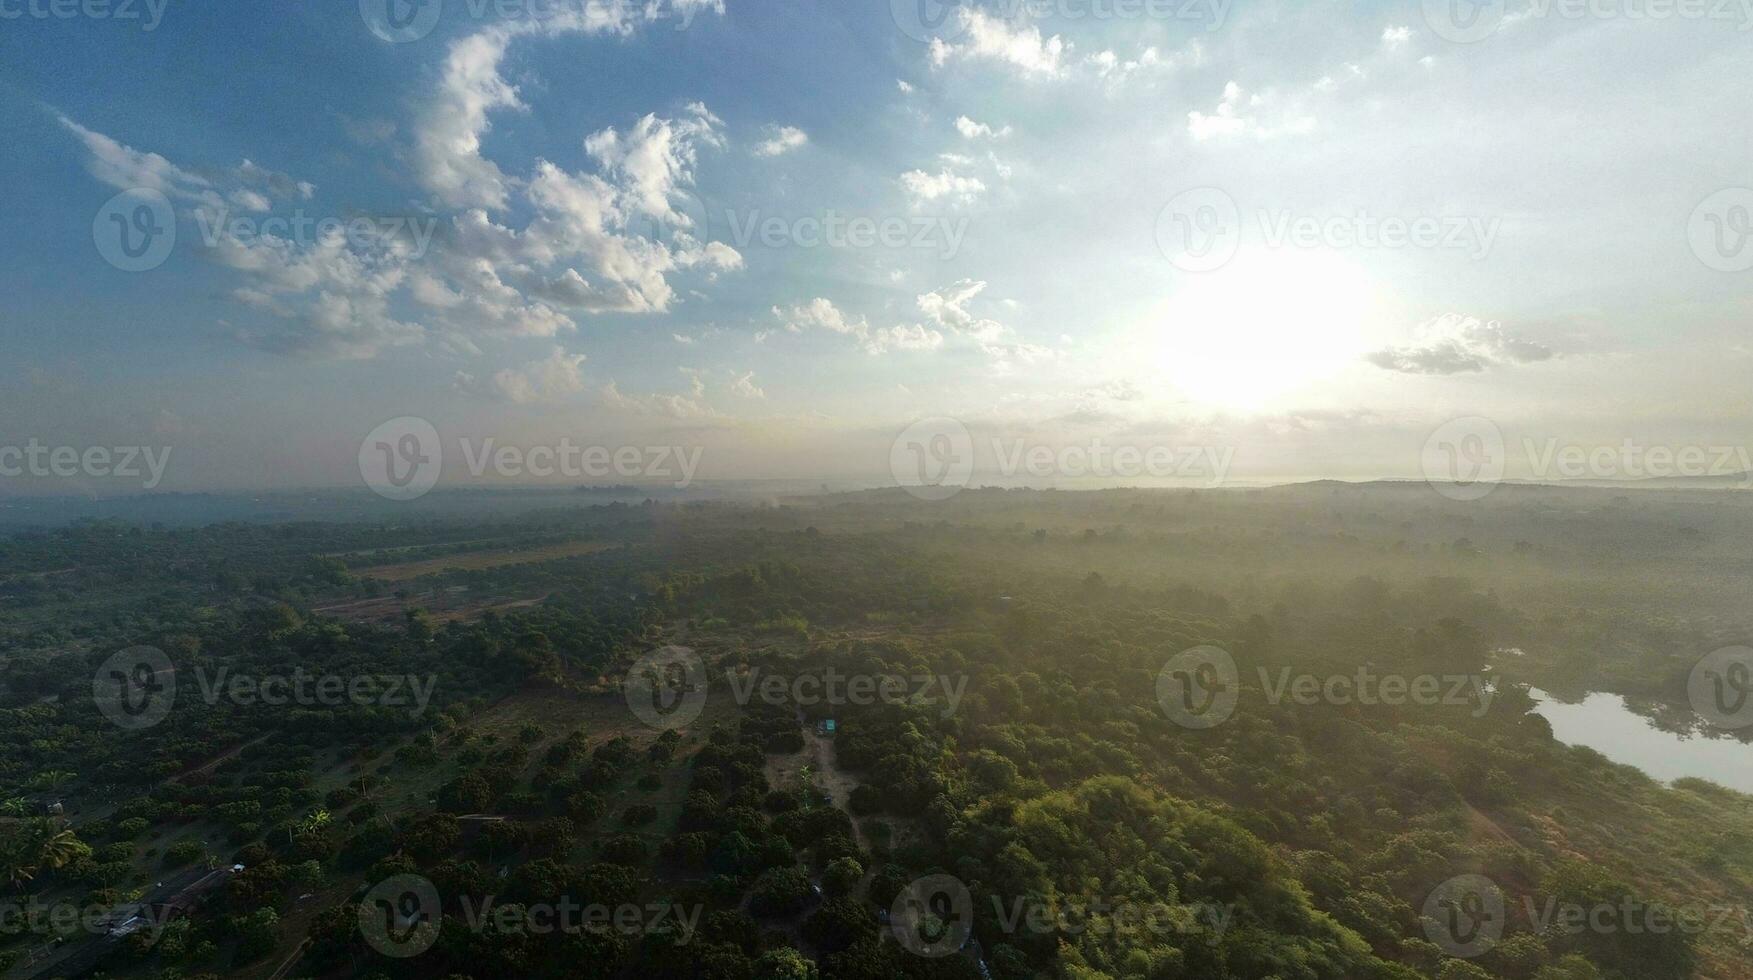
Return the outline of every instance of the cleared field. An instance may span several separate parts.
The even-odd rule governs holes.
[[[423,576],[451,570],[482,569],[569,558],[616,548],[616,543],[597,541],[575,541],[537,548],[491,551],[469,552],[418,561],[359,569],[358,574],[383,581],[397,582],[411,580]]]

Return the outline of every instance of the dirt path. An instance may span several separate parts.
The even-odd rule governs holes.
[[[798,718],[806,744],[799,752],[787,755],[769,756],[765,768],[769,783],[777,789],[801,783],[802,770],[806,765],[812,769],[812,784],[824,792],[834,805],[850,813],[850,794],[859,784],[858,780],[838,767],[831,738],[819,734],[806,723],[800,710]],[[870,843],[858,821],[853,818],[853,830],[860,849],[869,852]]]

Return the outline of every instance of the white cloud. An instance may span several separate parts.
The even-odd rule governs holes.
[[[507,368],[496,372],[486,384],[478,384],[472,375],[458,372],[456,384],[459,389],[515,404],[555,404],[567,401],[584,392],[586,388],[581,368],[587,356],[570,354],[557,345],[546,358],[530,362],[520,369]]]
[[[802,129],[789,126],[770,126],[767,130],[767,138],[756,145],[753,152],[759,157],[776,157],[800,148],[809,143],[809,137]]]
[[[1390,347],[1368,354],[1367,361],[1383,369],[1408,374],[1441,375],[1482,372],[1491,367],[1505,364],[1537,362],[1552,359],[1557,354],[1547,345],[1510,336],[1497,321],[1484,322],[1475,317],[1458,314],[1445,314],[1420,326],[1411,345],[1403,347]]]
[[[865,342],[865,349],[872,354],[886,353],[891,350],[914,351],[936,350],[943,346],[945,336],[940,332],[919,324],[894,325],[874,331]]]
[[[598,401],[603,408],[622,414],[641,416],[653,416],[683,421],[694,421],[725,418],[722,414],[701,403],[697,398],[676,394],[655,393],[643,396],[622,394],[616,382],[610,381],[600,390]]]
[[[1210,115],[1195,110],[1188,113],[1188,130],[1195,141],[1239,135],[1247,135],[1262,138],[1310,132],[1316,124],[1314,117],[1293,109],[1287,110],[1279,106],[1271,93],[1249,94],[1232,80],[1226,84],[1220,103]]]
[[[1007,125],[997,129],[987,124],[977,122],[964,115],[958,117],[955,122],[955,127],[964,138],[971,140],[983,138],[988,139],[994,139],[1008,137],[1012,132],[1012,128]]]
[[[985,184],[976,177],[962,175],[944,168],[934,175],[921,170],[914,170],[902,174],[899,179],[915,205],[942,200],[954,204],[971,204],[986,190]]]
[[[824,329],[834,333],[847,334],[863,337],[868,333],[868,323],[861,317],[856,319],[849,317],[826,298],[818,297],[805,304],[785,311],[776,306],[772,308],[773,315],[780,320],[788,331],[796,333],[811,329]]]
[[[1046,39],[1035,26],[1016,27],[975,7],[959,5],[956,15],[962,20],[964,43],[947,43],[940,38],[932,41],[929,54],[932,65],[940,67],[954,59],[987,60],[995,61],[1027,74],[1052,77],[1062,74],[1062,60],[1072,46],[1056,35]]]
[[[268,212],[276,199],[306,200],[314,196],[315,186],[260,166],[246,158],[237,166],[204,176],[177,165],[157,153],[139,151],[108,136],[89,129],[63,115],[58,117],[61,124],[78,138],[90,154],[86,167],[96,179],[119,190],[150,189],[164,194],[170,199],[190,202],[218,217],[233,208],[254,212]]]
[[[892,326],[873,330],[864,317],[850,317],[827,299],[818,297],[805,304],[786,310],[774,306],[772,314],[782,322],[787,330],[795,333],[815,329],[853,337],[867,353],[875,355],[897,350],[916,351],[937,349],[943,345],[943,335],[937,331],[917,324]],[[765,339],[758,335],[757,340]]]
[[[730,387],[731,392],[740,397],[752,399],[766,399],[766,392],[754,382],[754,372],[750,371],[740,375],[734,376]]]
[[[1410,41],[1412,34],[1411,29],[1405,26],[1397,26],[1391,25],[1384,29],[1381,40],[1384,47],[1390,50],[1396,50],[1404,46]]]

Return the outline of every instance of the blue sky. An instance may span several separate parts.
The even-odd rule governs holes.
[[[673,0],[657,8],[577,0],[525,6],[434,0],[437,22],[417,39],[385,40],[376,0],[275,4],[191,4],[56,16],[45,0],[0,1],[0,176],[12,190],[1,224],[0,407],[18,434],[71,445],[176,444],[167,489],[355,484],[358,442],[386,418],[427,417],[442,431],[510,441],[671,442],[705,447],[704,477],[883,480],[894,433],[927,416],[1056,447],[1100,438],[1234,448],[1238,473],[1264,477],[1416,475],[1425,436],[1450,418],[1483,415],[1520,440],[1747,444],[1750,273],[1735,264],[1753,176],[1753,127],[1744,105],[1753,17],[1738,0],[1693,16],[1641,17],[1642,4],[1599,0],[1576,16],[1510,3],[1484,38],[1457,43],[1439,4],[1057,3],[952,6],[922,29],[918,3]],[[177,242],[160,265],[128,272],[105,259],[106,202],[133,187],[164,194]],[[1215,266],[1176,251],[1215,218],[1240,237],[1219,240]],[[884,245],[815,240],[831,218],[901,236]],[[273,220],[350,221],[367,232],[327,239]],[[1714,257],[1699,228],[1729,236]]]

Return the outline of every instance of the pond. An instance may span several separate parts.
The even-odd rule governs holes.
[[[1591,693],[1580,702],[1567,705],[1542,691],[1532,688],[1529,693],[1538,703],[1534,711],[1549,721],[1555,738],[1568,744],[1590,747],[1615,762],[1635,766],[1653,778],[1667,782],[1684,777],[1698,777],[1753,795],[1753,745],[1733,739],[1683,736],[1656,728],[1645,718],[1630,710],[1619,695]]]

